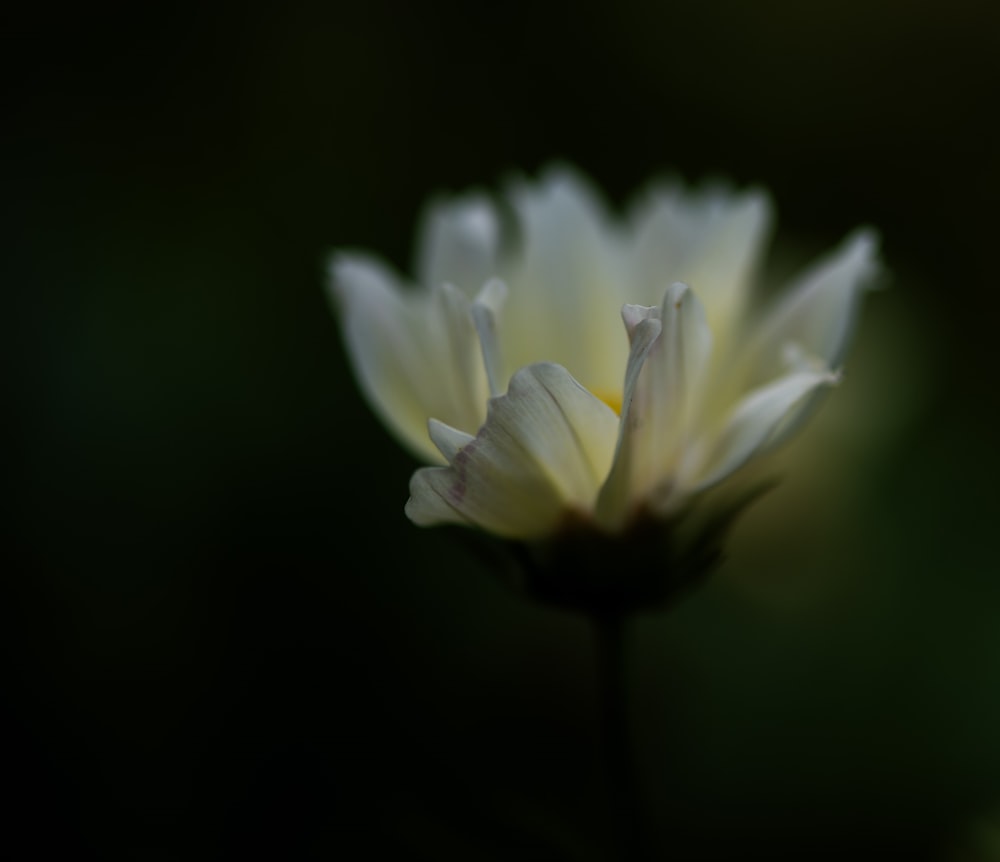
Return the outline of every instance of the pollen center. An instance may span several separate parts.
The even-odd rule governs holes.
[[[609,390],[597,390],[592,393],[613,410],[616,414],[621,415],[622,403],[622,393],[617,391]]]

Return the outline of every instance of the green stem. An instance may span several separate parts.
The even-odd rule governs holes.
[[[624,612],[594,613],[592,619],[596,634],[601,716],[601,739],[617,857],[622,862],[633,862],[644,858],[646,845],[640,799],[629,730],[626,691],[625,639],[628,620]]]

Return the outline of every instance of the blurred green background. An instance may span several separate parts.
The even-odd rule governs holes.
[[[610,830],[600,776],[590,633],[581,619],[520,601],[491,576],[458,530],[417,531],[402,514],[412,462],[379,425],[357,394],[322,290],[324,257],[332,247],[369,247],[407,272],[417,213],[430,192],[493,185],[512,168],[533,172],[556,157],[579,165],[617,205],[660,172],[766,184],[778,204],[777,259],[803,262],[862,222],[881,229],[892,288],[871,296],[845,382],[804,439],[776,467],[786,482],[742,522],[719,576],[670,614],[642,618],[634,636],[631,686],[641,769],[664,859],[996,859],[1000,828],[1000,573],[996,564],[995,325],[997,310],[999,17],[994,4],[874,2],[551,5],[368,2],[362,3],[94,5],[6,13],[4,175],[9,391],[8,539],[0,622],[6,660],[2,696],[5,858],[170,859],[605,859]]]

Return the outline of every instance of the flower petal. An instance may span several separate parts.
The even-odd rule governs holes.
[[[474,435],[467,434],[433,418],[428,421],[428,432],[431,439],[449,464],[453,461],[461,449],[475,439]]]
[[[564,168],[551,169],[539,185],[514,184],[508,194],[518,220],[521,242],[507,277],[513,289],[505,310],[504,349],[511,367],[516,368],[538,361],[552,361],[563,365],[592,392],[619,391],[627,354],[616,315],[626,298],[620,247],[598,197],[581,178]]]
[[[503,393],[507,382],[504,361],[497,330],[499,313],[506,300],[508,293],[506,285],[498,279],[491,279],[480,291],[471,307],[472,318],[479,338],[491,396],[497,396]]]
[[[640,201],[633,213],[632,275],[636,289],[634,301],[657,301],[668,284],[677,281],[688,283],[696,290],[705,308],[710,328],[720,343],[726,343],[731,329],[739,320],[745,308],[749,286],[770,230],[772,210],[768,196],[758,189],[736,194],[717,186],[698,192],[685,191],[679,186],[660,186]]]
[[[629,515],[628,502],[642,499],[659,508],[672,495],[681,477],[678,473],[682,455],[696,412],[711,353],[712,339],[701,304],[687,285],[678,282],[665,291],[660,308],[626,306],[622,314],[633,345],[626,376],[626,389],[619,447],[612,473],[598,503],[598,511],[605,523],[616,528]],[[641,328],[652,323],[660,325],[646,332]]]
[[[467,523],[508,538],[529,539],[551,531],[568,510],[589,511],[612,460],[619,421],[614,412],[576,382],[562,366],[542,363],[520,369],[512,378],[507,394],[491,400],[487,420],[474,439],[458,447],[462,439],[453,431],[436,427],[432,432],[451,462],[448,467],[420,469],[412,477],[406,513],[416,524]]]
[[[813,265],[795,281],[788,292],[765,317],[752,338],[747,361],[752,369],[752,385],[772,378],[783,369],[790,345],[805,355],[817,357],[830,368],[837,368],[842,361],[852,332],[860,294],[871,282],[878,269],[876,257],[878,240],[874,231],[863,229],[853,233],[833,252]]]
[[[364,394],[385,423],[421,460],[442,461],[427,432],[427,418],[433,416],[470,433],[476,431],[485,417],[487,383],[478,340],[467,299],[455,288],[443,285],[433,291],[403,290],[392,272],[380,262],[358,255],[338,254],[331,263],[330,297],[341,307],[339,316],[348,354]]]
[[[487,198],[476,193],[452,199],[439,199],[431,203],[423,213],[416,270],[419,284],[425,287],[434,287],[446,282],[457,285],[470,299],[488,279],[497,275],[497,259],[499,240],[499,223],[493,207]]]
[[[470,433],[477,430],[485,417],[485,406],[488,395],[488,382],[484,367],[482,350],[472,313],[472,305],[459,289],[447,282],[431,289],[430,331],[438,329],[436,349],[438,369],[427,369],[437,375],[435,394],[447,395],[446,405],[436,409],[429,408],[425,416],[437,418]]]
[[[639,430],[641,411],[633,410],[642,369],[650,352],[660,335],[662,327],[656,307],[625,305],[621,312],[629,336],[631,348],[626,368],[621,421],[611,473],[601,488],[596,507],[597,520],[612,531],[620,527],[628,517],[634,476],[639,470],[638,464],[642,450],[633,443],[633,437]]]
[[[695,490],[702,490],[716,483],[732,473],[769,445],[772,437],[798,403],[820,387],[832,385],[838,380],[837,375],[822,371],[796,371],[750,393],[735,407],[728,422],[717,439],[704,477]]]
[[[661,307],[662,333],[659,346],[654,350],[647,364],[652,380],[653,395],[658,401],[654,408],[672,417],[673,426],[679,431],[683,430],[697,404],[709,367],[714,337],[707,323],[705,310],[696,294],[685,283],[677,282],[668,289],[664,296]]]

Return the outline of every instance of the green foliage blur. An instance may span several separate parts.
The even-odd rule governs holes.
[[[402,514],[413,463],[372,416],[354,385],[323,290],[325,257],[332,248],[367,247],[409,272],[416,218],[430,193],[484,186],[562,158],[582,168],[618,207],[653,175],[724,176],[769,187],[779,209],[772,284],[861,223],[879,227],[891,283],[869,297],[844,381],[805,436],[766,468],[784,480],[739,526],[717,578],[670,613],[641,618],[632,641],[632,709],[643,782],[663,859],[997,860],[1000,801],[1000,573],[997,561],[996,363],[1000,16],[991,4],[873,2],[625,3],[578,6],[291,2],[283,4],[82,5],[56,14],[40,7],[9,14],[5,58],[4,198],[10,213],[3,258],[11,456],[0,630],[6,662],[0,693],[4,738],[2,858],[124,859],[608,859],[609,827],[600,776],[591,635],[582,619],[524,602],[493,576],[475,539],[459,530],[416,530]]]

